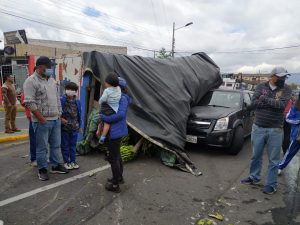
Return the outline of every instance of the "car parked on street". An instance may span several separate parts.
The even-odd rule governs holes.
[[[254,111],[249,106],[251,103],[252,92],[244,90],[228,90],[216,89],[209,92],[204,96],[199,104],[191,109],[191,114],[188,121],[186,141],[195,144],[202,144],[224,148],[230,154],[236,155],[242,149],[245,137],[251,134],[251,132],[254,116]]]

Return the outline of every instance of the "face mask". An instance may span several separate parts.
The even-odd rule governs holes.
[[[76,96],[76,91],[72,90],[66,90],[65,92],[67,96]]]
[[[277,82],[276,80],[275,85],[279,88],[283,88],[285,83],[285,80],[283,79],[277,79]]]
[[[44,73],[47,77],[51,77],[53,73],[53,70],[51,69],[46,69]]]

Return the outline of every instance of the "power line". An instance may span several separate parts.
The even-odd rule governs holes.
[[[289,46],[277,47],[272,48],[268,48],[256,49],[249,50],[231,51],[217,51],[213,52],[212,50],[211,54],[228,54],[245,53],[255,53],[268,51],[272,51],[286,49],[299,48],[300,46],[300,45],[293,45]],[[200,51],[178,51],[174,53],[187,53],[192,54]]]
[[[56,29],[63,30],[78,34],[85,36],[91,37],[99,40],[103,40],[102,39],[92,35],[84,33],[75,29],[64,26],[59,25],[52,23],[40,21],[38,21],[34,19],[28,18],[24,16],[17,15],[12,12],[7,11],[0,8],[0,13],[25,20],[36,23],[52,27]],[[126,42],[119,42],[120,43],[125,44],[133,48],[134,48],[147,51],[157,51],[159,50],[149,49],[148,48],[141,46],[136,46]],[[116,42],[118,41],[110,40],[112,39],[102,38],[110,41]]]
[[[14,14],[14,12],[3,9],[1,9],[5,11],[0,11],[1,13],[18,18],[32,22],[37,23],[55,28],[57,29],[64,30],[78,34],[85,36],[91,37],[100,40],[105,40],[112,41],[112,42],[125,44],[133,48],[134,48],[146,51],[160,51],[156,49],[150,49],[146,47],[137,45],[133,45],[129,42],[125,40],[119,39],[122,41],[117,41],[103,37],[101,38],[88,34],[82,32],[69,27],[63,26],[53,23],[45,22],[19,15]],[[271,48],[253,49],[243,50],[221,51],[213,51],[207,54],[239,54],[243,53],[250,54],[264,54],[269,51],[273,51],[285,49],[299,48],[300,46],[300,45],[293,45],[289,46],[277,47]],[[197,52],[201,52],[198,50],[194,50],[196,51],[177,51],[174,53],[192,54]],[[169,52],[171,51],[166,51]]]
[[[65,11],[65,12],[69,12],[77,16],[78,17],[79,16],[98,22],[102,25],[107,25],[110,30],[114,30],[118,28],[124,29],[124,32],[140,33],[138,34],[141,35],[149,36],[150,33],[155,34],[154,32],[149,30],[147,31],[139,30],[138,25],[134,25],[124,22],[124,20],[120,22],[113,22],[106,13],[101,12],[102,16],[98,18],[94,17],[93,17],[96,12],[91,12],[91,16],[87,15],[83,12],[85,8],[82,8],[71,5],[66,4],[65,1],[62,4],[60,1],[60,8],[58,9]],[[24,12],[25,5],[23,8],[20,3],[13,0],[10,0],[9,3],[12,8],[9,9],[14,10],[15,13],[17,8],[21,8],[20,14]],[[54,2],[49,0],[41,0],[37,2],[41,5],[41,1],[45,2],[45,3],[57,6],[58,5]],[[44,14],[38,14],[38,12],[33,15],[38,15],[43,18]],[[14,5],[10,4],[14,2]]]

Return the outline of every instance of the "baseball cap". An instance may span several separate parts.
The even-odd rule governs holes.
[[[56,65],[56,63],[52,62],[48,57],[44,56],[40,56],[37,60],[36,62],[36,66],[45,65],[49,67],[53,66],[51,65]]]
[[[290,77],[290,75],[287,70],[283,67],[274,67],[271,72],[271,76],[274,75],[278,76],[279,77],[283,77],[289,75]]]

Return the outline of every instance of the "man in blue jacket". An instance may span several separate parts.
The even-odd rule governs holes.
[[[121,138],[128,135],[128,130],[126,122],[126,116],[130,100],[126,90],[126,82],[123,78],[119,78],[119,85],[122,91],[122,95],[119,104],[119,108],[117,113],[108,116],[101,114],[100,118],[103,122],[111,124],[109,136],[109,141],[108,152],[109,150],[108,160],[111,165],[112,174],[112,178],[108,179],[106,186],[105,185],[106,190],[111,191],[116,193],[120,193],[120,189],[119,184],[124,183],[123,174],[123,166],[121,157],[120,152],[120,148]]]

